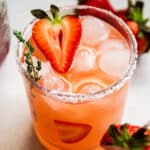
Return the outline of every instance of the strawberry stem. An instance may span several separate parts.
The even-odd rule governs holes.
[[[58,7],[54,5],[50,5],[50,10],[52,14],[53,17],[53,21],[51,22],[56,23],[60,23],[61,19],[60,20],[59,9]]]
[[[134,134],[130,134],[130,130],[129,132],[128,127],[130,125],[125,124],[120,127],[119,128],[114,125],[111,125],[108,131],[108,132],[110,136],[112,141],[112,145],[116,145],[116,146],[124,148],[126,150],[144,150],[144,147],[149,146],[150,146],[150,137],[149,132],[150,132],[148,128],[144,127],[141,128],[137,130]]]
[[[61,18],[59,12],[59,8],[58,7],[54,5],[50,5],[50,11],[52,15],[52,19],[47,13],[46,11],[45,13],[45,11],[41,9],[37,9],[31,10],[32,15],[39,19],[43,19],[43,18],[47,19],[53,23],[55,24],[59,23],[58,24],[61,22]]]

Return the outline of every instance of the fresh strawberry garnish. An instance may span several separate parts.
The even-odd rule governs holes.
[[[106,9],[110,11],[115,12],[115,11],[110,2],[108,1],[110,0],[78,0],[79,2],[79,4],[83,4],[93,6],[100,8]]]
[[[101,144],[107,147],[108,146],[110,146],[112,150],[114,149],[115,150],[115,147],[119,147],[124,149],[127,150],[146,150],[150,149],[150,131],[145,125],[144,127],[129,125],[130,124],[126,124],[122,125],[118,125],[120,126],[112,125],[110,127],[104,136]]]
[[[124,20],[131,30],[133,34],[134,34],[137,41],[138,49],[138,54],[141,54],[148,51],[150,47],[150,28],[147,26],[148,18],[144,18],[143,11],[144,6],[144,2],[139,0],[136,0],[134,4],[132,1],[133,0],[128,0],[128,8],[124,10],[120,10],[115,12],[115,14],[122,18]]]
[[[143,11],[144,6],[144,2],[139,0],[136,0],[135,4],[134,2],[133,4],[131,0],[128,0],[128,13],[126,14],[127,20],[128,18],[127,24],[128,24],[130,28],[133,33],[135,36],[137,40],[138,48],[138,53],[141,54],[148,51],[150,47],[150,27],[147,26],[147,23],[149,19],[148,18],[144,18]],[[134,25],[129,23],[129,25],[128,22],[129,21],[133,21],[134,23]]]
[[[64,73],[68,71],[72,63],[75,52],[80,42],[81,36],[81,23],[79,19],[76,15],[68,15],[61,17],[59,15],[59,10],[56,6],[52,5],[51,6],[51,11],[53,18],[53,19],[48,16],[46,12],[43,11],[38,9],[32,11],[32,14],[40,19],[34,25],[32,31],[32,36],[34,40],[39,48],[50,62],[52,66],[55,70],[56,71],[60,73]]]
[[[58,120],[54,120],[54,122],[57,128],[60,135],[61,141],[65,143],[74,143],[79,141],[83,139],[87,136],[90,131],[92,127],[90,125],[78,123],[67,122]]]
[[[138,45],[138,53],[141,54],[145,52],[146,52],[146,49],[148,52],[148,47],[150,47],[150,42],[147,40],[150,38],[144,37],[140,37],[142,38],[137,37],[136,38]]]

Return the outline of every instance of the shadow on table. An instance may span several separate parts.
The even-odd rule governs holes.
[[[46,150],[39,142],[36,136],[32,127],[30,129],[30,133],[26,139],[24,144],[24,148],[23,146],[22,150]]]

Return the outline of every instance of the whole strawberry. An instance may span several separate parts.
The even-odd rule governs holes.
[[[134,3],[130,0],[128,0],[128,8],[126,13],[125,16],[128,19],[125,21],[135,36],[137,41],[138,47],[138,53],[141,54],[148,51],[150,47],[150,27],[147,26],[147,24],[149,20],[148,18],[144,18],[143,11],[144,6],[144,2],[139,0],[135,0],[137,1]]]
[[[122,150],[120,149],[129,150],[150,150],[150,131],[147,127],[143,127],[126,124],[122,125],[111,125],[106,133],[103,138],[101,143],[105,148],[107,150]]]
[[[108,1],[110,0],[78,0],[79,4],[81,4],[93,6],[100,8],[106,9],[110,11],[115,12],[115,11],[110,2]]]

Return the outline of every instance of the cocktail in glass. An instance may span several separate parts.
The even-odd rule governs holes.
[[[33,122],[34,129],[38,138],[43,145],[50,150],[54,149],[73,150],[93,150],[99,147],[103,136],[110,124],[119,123],[121,120],[126,100],[128,86],[128,82],[131,77],[136,65],[137,54],[136,53],[136,43],[132,34],[122,20],[107,11],[88,6],[69,6],[60,8],[60,13],[67,14],[75,9],[80,17],[82,25],[82,35],[80,44],[75,54],[73,62],[68,72],[61,74],[54,70],[44,55],[37,46],[31,35],[32,28],[36,20],[32,21],[23,33],[26,40],[29,40],[34,49],[33,56],[35,60],[38,59],[42,62],[41,79],[37,82],[32,80],[25,68],[24,59],[24,55],[25,47],[20,43],[18,43],[17,50],[17,62],[22,73],[29,101]]]

